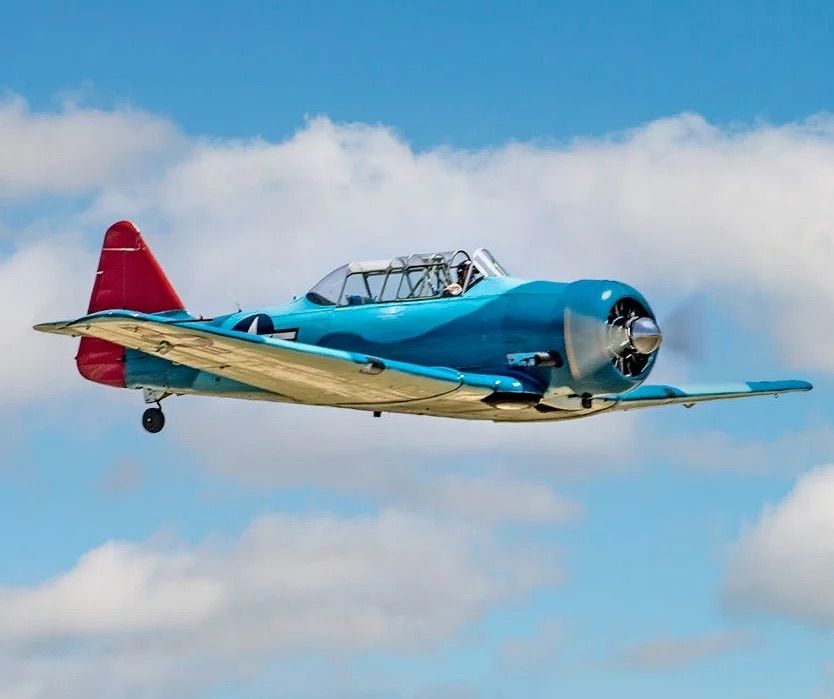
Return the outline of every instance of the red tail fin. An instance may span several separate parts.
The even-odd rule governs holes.
[[[125,309],[149,313],[177,310],[182,310],[184,305],[164,273],[156,259],[145,243],[139,231],[131,222],[123,221],[111,225],[105,235],[96,278],[89,306],[88,313],[112,309]]]
[[[131,222],[122,221],[112,225],[106,232],[89,306],[88,313],[114,309],[126,309],[148,313],[182,310],[184,305],[152,253],[145,243],[139,231]],[[79,372],[87,379],[109,385],[125,387],[124,347],[93,338],[82,338],[76,359]]]

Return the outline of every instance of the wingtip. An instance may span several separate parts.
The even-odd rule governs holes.
[[[67,328],[71,325],[72,321],[60,321],[58,322],[52,322],[40,323],[32,326],[35,331],[54,334],[74,334],[67,332]]]
[[[806,381],[792,379],[790,380],[766,381],[755,381],[747,382],[748,387],[755,393],[772,393],[803,392],[813,390],[812,384]]]
[[[785,390],[792,391],[798,391],[802,392],[809,391],[813,389],[813,385],[809,382],[802,380],[789,380],[780,382],[784,387]]]

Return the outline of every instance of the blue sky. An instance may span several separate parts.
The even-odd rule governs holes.
[[[834,159],[833,10],[823,3],[453,3],[370,3],[81,5],[7,3],[0,32],[0,291],[6,318],[0,412],[0,691],[3,696],[388,697],[646,697],[824,697],[833,696],[834,472],[827,468],[834,442],[826,396],[834,385],[830,327]],[[663,317],[694,296],[706,304],[707,355],[696,363],[664,353],[656,370],[658,382],[806,377],[818,387],[807,395],[641,412],[528,428],[391,417],[376,422],[345,411],[172,398],[165,432],[152,438],[140,429],[141,397],[84,383],[74,372],[70,342],[29,332],[30,324],[83,312],[103,230],[118,217],[135,219],[193,312],[285,301],[346,260],[486,243],[519,277],[611,277],[638,285]]]
[[[26,96],[35,107],[50,106],[61,91],[88,87],[103,104],[126,100],[171,116],[190,133],[239,137],[283,137],[295,130],[302,115],[324,113],[335,119],[393,125],[420,147],[448,143],[465,146],[491,145],[508,139],[567,138],[627,129],[662,115],[692,110],[718,122],[797,119],[830,107],[834,94],[827,68],[832,62],[831,15],[826,3],[752,2],[703,3],[686,1],[677,3],[557,2],[501,3],[370,2],[256,3],[243,8],[227,3],[144,3],[131,8],[106,3],[8,3],[5,8],[0,73],[5,88]]]

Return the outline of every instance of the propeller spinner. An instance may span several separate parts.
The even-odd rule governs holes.
[[[649,354],[657,350],[662,342],[663,337],[660,329],[654,319],[647,317],[635,317],[628,325],[629,338],[632,345],[640,352],[644,354]]]
[[[650,357],[660,347],[663,338],[661,330],[654,319],[644,307],[634,299],[624,297],[612,307],[607,321],[608,349],[617,368],[626,376],[635,376],[643,372],[647,365]]]

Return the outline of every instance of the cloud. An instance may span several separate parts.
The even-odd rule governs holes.
[[[834,121],[827,115],[783,126],[760,124],[749,128],[719,129],[696,115],[686,114],[656,121],[613,138],[590,139],[566,144],[518,143],[473,152],[439,148],[416,152],[391,129],[315,118],[286,142],[203,142],[145,186],[128,192],[109,187],[94,208],[102,220],[136,212],[152,243],[159,241],[189,301],[202,313],[229,306],[227,284],[246,306],[273,301],[306,290],[316,278],[346,260],[401,254],[415,250],[490,245],[519,276],[570,279],[584,276],[619,278],[675,295],[699,287],[722,306],[760,321],[762,307],[778,315],[780,323],[757,325],[777,342],[788,360],[831,370],[828,329],[814,320],[834,303],[832,276],[834,203],[827,194],[834,174]]]
[[[55,122],[106,135],[111,121],[129,131],[138,153],[163,148],[165,156],[131,175],[129,184],[106,175],[90,182],[92,204],[52,228],[88,233],[71,271],[79,290],[45,281],[49,294],[64,294],[43,316],[51,318],[72,301],[75,314],[84,311],[100,234],[114,219],[135,218],[192,311],[210,315],[233,309],[234,300],[248,307],[280,302],[308,289],[317,279],[346,260],[383,257],[417,250],[490,245],[519,276],[564,279],[586,276],[619,278],[638,284],[658,301],[697,288],[705,290],[716,307],[745,319],[751,330],[767,333],[789,362],[831,371],[829,327],[817,321],[833,306],[834,202],[827,194],[834,172],[834,120],[824,115],[797,123],[721,129],[690,113],[659,120],[616,136],[557,144],[543,142],[515,143],[471,152],[441,147],[418,152],[390,128],[313,119],[286,141],[181,139],[168,140],[166,120],[131,110],[100,112],[69,107],[58,115],[31,112],[14,98],[5,105],[0,139],[25,142],[21,135]],[[119,165],[77,166],[83,172],[105,173],[126,167],[118,151],[84,145],[83,153],[113,153]],[[34,226],[40,246],[52,223],[46,218]],[[84,144],[84,139],[63,131],[59,139]],[[158,136],[144,138],[134,119]],[[32,373],[21,372],[19,382],[28,383]]]
[[[480,481],[448,481],[438,493],[426,489],[438,487],[435,477],[452,473],[475,478],[497,472],[505,481],[525,480],[544,483],[555,476],[572,477],[618,468],[615,458],[632,437],[633,414],[607,417],[606,440],[598,440],[599,424],[592,421],[570,424],[497,425],[492,423],[391,415],[374,420],[369,413],[316,407],[183,398],[169,399],[165,406],[170,418],[165,431],[176,443],[193,453],[206,468],[258,486],[296,485],[301,477],[339,490],[371,492],[381,497],[426,505],[468,508],[460,491],[469,485],[478,488]],[[493,491],[483,493],[482,504],[500,508],[532,506],[523,493],[516,490],[499,495]],[[538,501],[543,516],[566,504]],[[516,495],[524,500],[517,505],[508,504]]]
[[[4,153],[0,165],[0,200],[44,194],[77,194],[128,181],[151,164],[152,159],[168,158],[183,145],[183,140],[175,126],[167,119],[128,107],[107,111],[80,107],[67,102],[58,113],[32,112],[22,97],[12,96],[0,101],[0,152]]]
[[[43,400],[44,397],[68,391],[78,385],[74,362],[77,341],[55,342],[55,338],[36,333],[31,326],[38,322],[76,317],[83,311],[75,305],[76,300],[92,287],[91,279],[80,276],[79,271],[95,267],[95,258],[83,245],[78,236],[68,234],[51,236],[29,244],[21,245],[5,257],[0,254],[0,311],[5,328],[0,336],[0,353],[4,359],[0,366],[0,379],[4,392],[4,408]]]
[[[712,659],[749,644],[750,640],[746,634],[738,631],[723,632],[691,637],[660,637],[637,644],[623,651],[620,658],[621,663],[633,669],[651,671],[673,669]]]
[[[790,430],[757,438],[738,437],[729,431],[708,430],[660,436],[656,443],[656,457],[662,459],[664,455],[675,454],[675,462],[706,473],[732,472],[771,478],[775,474],[798,473],[810,464],[817,463],[831,454],[834,449],[834,429],[828,424],[818,423],[808,425],[796,430]]]
[[[554,492],[544,483],[526,482],[499,477],[446,475],[428,484],[423,493],[416,496],[415,500],[422,505],[437,509],[445,513],[453,513],[467,519],[491,521],[504,521],[537,524],[559,523],[577,519],[581,513],[581,506]]]
[[[5,657],[16,661],[0,682],[0,691],[5,697],[28,685],[32,697],[51,696],[60,687],[62,696],[98,696],[91,687],[106,688],[111,681],[129,696],[160,696],[188,668],[195,686],[224,677],[258,672],[266,662],[310,652],[349,654],[374,649],[404,653],[421,651],[449,639],[496,604],[559,581],[560,574],[549,556],[503,543],[486,529],[467,527],[394,509],[372,515],[345,519],[327,515],[290,516],[268,515],[255,520],[236,541],[210,540],[190,550],[168,550],[150,543],[109,542],[84,554],[72,569],[36,586],[0,588],[0,637]],[[38,675],[24,671],[36,667]]]
[[[112,542],[86,553],[73,570],[36,588],[0,588],[0,637],[5,643],[118,632],[127,633],[145,630],[163,631],[191,626],[207,616],[218,604],[222,586],[216,581],[193,572],[194,559],[187,555],[160,555],[135,546]]]
[[[834,600],[830,592],[834,587],[834,507],[834,464],[817,468],[801,476],[790,493],[779,503],[765,506],[755,524],[744,530],[734,549],[725,580],[724,597],[731,609],[744,612],[757,612],[784,615],[827,626],[834,626]]]
[[[814,348],[829,346],[827,326],[816,321],[834,305],[831,235],[834,204],[824,193],[834,170],[834,121],[824,115],[800,123],[720,129],[696,115],[683,114],[609,137],[562,143],[514,143],[470,152],[439,147],[417,152],[391,128],[313,118],[286,141],[190,139],[125,182],[106,178],[96,182],[90,206],[51,227],[49,219],[38,220],[16,248],[0,258],[0,289],[7,291],[9,330],[1,341],[7,357],[3,379],[9,408],[82,389],[71,360],[75,347],[70,339],[34,335],[28,326],[35,321],[76,315],[85,309],[101,232],[113,219],[134,217],[192,311],[210,314],[231,310],[233,298],[248,307],[279,302],[307,289],[317,278],[346,260],[391,255],[414,250],[490,245],[519,276],[572,279],[578,276],[616,277],[674,295],[696,287],[706,288],[718,307],[754,320],[791,361],[830,369],[830,357]],[[332,486],[369,483],[388,492],[414,487],[413,462],[428,454],[445,455],[450,444],[476,452],[489,469],[505,470],[516,465],[535,481],[554,473],[594,472],[602,464],[622,464],[636,437],[640,415],[606,415],[571,425],[499,426],[387,418],[372,426],[360,416],[318,409],[257,405],[244,407],[181,399],[168,430],[213,469],[256,483],[295,483],[302,463],[305,475]],[[134,112],[95,112],[70,108],[72,123],[97,125],[102,113],[120,123]],[[28,130],[58,116],[31,112],[17,101],[12,109]],[[215,428],[197,442],[190,436],[211,419]],[[752,445],[737,456],[747,464],[762,452]],[[763,306],[779,323],[759,323]],[[282,429],[280,451],[275,444],[276,424],[293,425]]]

